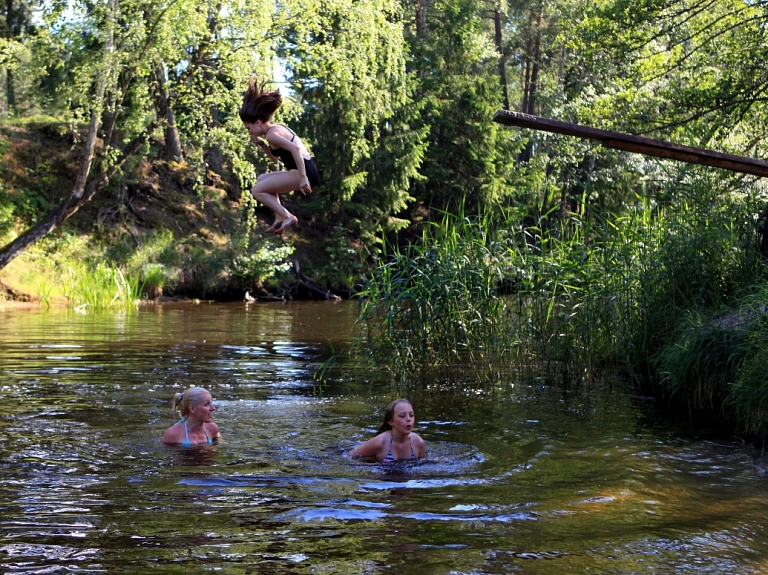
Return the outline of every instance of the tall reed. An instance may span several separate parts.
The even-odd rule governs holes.
[[[132,308],[141,297],[144,287],[144,282],[137,276],[126,277],[119,268],[100,263],[92,268],[82,263],[69,265],[62,277],[63,291],[69,306],[82,309],[102,310],[112,308]]]
[[[361,327],[358,343],[375,363],[391,370],[398,378],[415,377],[437,370],[450,371],[469,368],[480,378],[485,378],[502,368],[516,352],[516,334],[518,319],[507,299],[498,296],[499,287],[508,275],[499,256],[500,246],[487,221],[470,219],[445,213],[442,221],[426,226],[420,243],[407,246],[401,251],[395,247],[391,257],[379,267],[367,283],[362,294],[363,304],[359,320]]]
[[[768,375],[766,368],[768,357],[768,316],[765,302],[768,295],[768,283],[764,283],[759,291],[749,298],[745,298],[744,305],[739,314],[742,324],[735,329],[743,333],[740,343],[736,348],[735,354],[740,360],[739,367],[733,378],[726,382],[725,391],[727,395],[726,404],[729,413],[736,422],[739,431],[751,437],[761,437],[764,441],[768,434]]]
[[[587,378],[604,369],[619,369],[660,384],[667,396],[687,393],[693,403],[704,405],[706,398],[725,399],[721,383],[716,393],[704,387],[693,389],[686,382],[696,380],[663,367],[667,361],[675,361],[671,348],[693,310],[716,310],[737,303],[761,278],[762,268],[751,233],[748,203],[724,192],[713,182],[693,180],[677,202],[667,206],[642,196],[620,216],[588,209],[586,200],[574,213],[546,213],[533,223],[514,214],[503,221],[449,214],[426,228],[420,241],[394,250],[369,279],[359,320],[361,329],[358,342],[372,362],[391,370],[399,380],[442,371],[468,373],[489,381],[511,371],[519,377]],[[687,334],[694,348],[706,343]],[[695,365],[680,360],[678,367]],[[737,338],[725,344],[737,345]]]

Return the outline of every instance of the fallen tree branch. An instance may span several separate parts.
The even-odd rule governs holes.
[[[635,136],[521,113],[501,109],[495,113],[493,120],[502,124],[574,136],[579,138],[597,140],[605,147],[673,160],[715,167],[762,177],[768,177],[768,161],[681,145],[640,136]]]

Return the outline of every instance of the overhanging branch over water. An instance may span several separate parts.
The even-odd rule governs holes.
[[[675,144],[658,140],[574,124],[507,110],[500,110],[495,113],[493,120],[502,124],[574,136],[579,138],[597,140],[605,147],[668,159],[715,167],[768,178],[768,161]]]

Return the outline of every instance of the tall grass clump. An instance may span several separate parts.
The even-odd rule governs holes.
[[[538,225],[525,228],[524,232],[529,238],[526,243],[510,242],[506,256],[513,262],[512,268],[523,271],[515,296],[517,313],[523,318],[525,330],[520,336],[530,357],[535,358],[536,367],[540,372],[567,378],[589,376],[597,367],[606,367],[626,355],[627,333],[635,319],[635,311],[631,305],[632,291],[636,282],[634,275],[637,253],[631,238],[633,230],[630,219],[613,221],[585,209],[565,219],[542,217]],[[506,227],[513,228],[514,222],[506,222]]]
[[[691,311],[667,344],[663,346],[655,358],[657,366],[657,377],[664,391],[665,399],[670,403],[683,406],[689,414],[715,414],[719,417],[727,396],[729,384],[737,377],[744,358],[744,333],[742,329],[735,329],[729,322],[700,311]],[[728,419],[727,414],[723,413],[723,419]]]
[[[375,364],[389,366],[400,378],[439,370],[468,370],[489,379],[513,370],[518,378],[550,376],[559,379],[585,376],[598,367],[612,366],[617,357],[626,358],[630,338],[628,332],[636,320],[636,311],[631,304],[636,278],[637,251],[630,237],[631,230],[585,212],[546,226],[546,214],[537,225],[524,226],[518,216],[494,223],[491,219],[445,215],[442,220],[427,227],[420,242],[400,250],[378,268],[368,284],[361,316],[361,338],[366,352]]]
[[[764,283],[753,293],[742,298],[738,307],[724,310],[719,313],[692,312],[656,356],[661,382],[672,403],[683,404],[688,410],[692,418],[700,419],[705,415],[715,415],[718,423],[727,425],[734,431],[747,437],[764,439],[768,434],[768,373],[765,368],[768,357],[768,309],[765,303],[768,292],[768,284]]]
[[[179,237],[167,229],[158,229],[146,234],[137,246],[133,236],[124,236],[120,244],[112,247],[108,255],[112,260],[125,262],[123,267],[129,275],[138,277],[144,284],[143,296],[151,299],[175,293],[194,293],[205,297],[209,294],[220,295],[277,280],[291,268],[288,259],[295,251],[291,243],[254,237],[244,226],[240,226],[228,236],[202,238],[197,234]]]
[[[756,291],[743,299],[740,308],[727,316],[729,327],[742,336],[733,352],[740,358],[739,368],[731,379],[727,382],[725,407],[729,416],[734,420],[740,433],[765,440],[768,435],[768,371],[766,367],[768,359],[768,307],[766,303],[768,295],[768,283],[762,283]]]
[[[759,438],[764,441],[768,435],[768,375],[766,368],[768,357],[768,322],[764,308],[751,324],[740,348],[742,361],[739,369],[734,378],[728,383],[726,408],[736,423],[738,431],[751,438]]]
[[[145,287],[145,280],[141,276],[115,264],[107,264],[103,262],[104,255],[85,236],[65,232],[45,238],[13,260],[2,271],[2,279],[21,293],[29,294],[44,307],[63,304],[76,308],[102,309],[111,308],[132,308],[141,296]]]
[[[498,289],[507,276],[494,232],[485,220],[445,214],[442,221],[426,226],[420,242],[395,251],[386,262],[382,263],[368,281],[362,294],[362,305],[359,321],[361,328],[358,342],[374,364],[389,369],[398,379],[415,378],[437,371],[452,372],[469,368],[479,377],[484,379],[507,366],[516,353],[517,343],[515,337],[517,319],[506,299],[499,296]]]
[[[638,323],[634,338],[633,367],[644,363],[653,385],[651,393],[666,399],[672,406],[696,421],[716,422],[751,436],[764,435],[768,414],[768,385],[764,371],[768,347],[768,324],[764,302],[767,295],[765,258],[761,253],[758,215],[764,211],[759,194],[750,188],[751,196],[727,181],[712,181],[702,177],[679,185],[676,189],[675,201],[656,214],[650,222],[637,292]]]
[[[759,280],[762,270],[759,253],[755,244],[754,229],[750,229],[748,216],[740,204],[720,200],[716,204],[688,199],[654,220],[647,236],[648,240],[643,254],[644,262],[639,277],[638,304],[643,312],[636,342],[638,351],[647,357],[654,356],[659,347],[678,326],[689,310],[704,310],[715,312],[725,307],[738,305],[739,294],[749,290]]]
[[[557,206],[533,220],[516,213],[503,221],[446,214],[441,221],[428,225],[420,242],[401,248],[379,266],[368,282],[361,317],[360,343],[375,364],[389,367],[400,377],[445,369],[461,369],[492,376],[514,368],[518,377],[532,376],[584,380],[600,370],[623,371],[653,383],[652,390],[668,397],[684,398],[683,404],[702,408],[724,402],[727,377],[715,383],[696,374],[712,374],[705,365],[733,368],[736,364],[725,357],[740,344],[738,336],[706,327],[708,320],[739,304],[760,280],[764,271],[755,240],[755,206],[741,196],[729,192],[728,184],[696,176],[678,184],[663,202],[639,194],[620,216],[588,208],[585,194],[577,210],[568,212]],[[704,349],[711,357],[687,357]]]
[[[139,297],[153,299],[163,294],[166,289],[175,287],[179,279],[179,256],[176,250],[177,243],[172,232],[166,229],[158,229],[148,236],[130,253],[124,255],[126,273],[131,277],[136,278],[136,282],[142,284],[142,290]]]
[[[63,291],[70,307],[81,309],[103,310],[116,307],[126,309],[134,306],[141,297],[144,287],[143,282],[135,278],[127,278],[119,268],[100,263],[93,267],[84,264],[70,263],[62,277]]]

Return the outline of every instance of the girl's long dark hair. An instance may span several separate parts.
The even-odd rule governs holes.
[[[257,78],[253,77],[249,81],[248,87],[243,97],[243,101],[239,111],[239,116],[244,123],[253,123],[259,120],[263,122],[269,121],[282,103],[282,99],[279,90],[269,91],[266,90],[266,83],[259,84]]]

